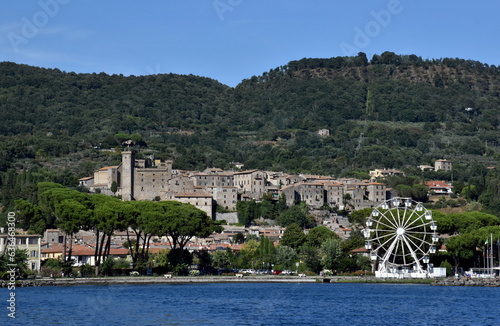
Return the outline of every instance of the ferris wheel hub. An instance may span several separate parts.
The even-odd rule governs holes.
[[[401,236],[405,234],[405,229],[401,227],[397,228],[397,232],[396,230],[398,236]]]

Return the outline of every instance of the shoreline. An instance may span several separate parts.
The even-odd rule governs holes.
[[[215,283],[380,283],[429,284],[435,281],[430,279],[424,281],[416,279],[405,279],[401,280],[391,279],[378,279],[374,277],[344,276],[308,276],[304,277],[294,276],[246,276],[242,277],[228,276],[174,276],[170,277],[158,276],[137,276],[133,277],[127,276],[125,277],[106,277],[76,278],[44,278],[20,280],[16,280],[16,287],[58,286],[97,285],[151,284],[172,284]],[[8,281],[0,281],[0,287],[8,287]]]
[[[400,279],[378,278],[371,276],[308,276],[304,277],[294,276],[246,276],[242,277],[228,276],[174,276],[170,277],[160,276],[128,276],[124,277],[106,277],[76,278],[45,278],[18,280],[16,282],[16,287],[62,286],[95,285],[125,285],[154,284],[193,284],[197,283],[201,284],[220,283],[371,283],[400,284],[424,284],[434,286],[459,286],[500,287],[500,278],[478,278],[470,279],[463,277],[456,279],[452,277],[440,279]],[[9,281],[0,281],[0,287],[9,287]]]
[[[442,279],[436,279],[435,283],[431,284],[433,286],[466,286],[489,287],[500,287],[500,278],[495,277],[483,278],[471,278],[462,276],[458,278],[458,279],[454,277],[450,277]]]

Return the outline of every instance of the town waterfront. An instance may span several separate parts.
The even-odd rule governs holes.
[[[6,308],[0,319],[0,324],[7,325],[498,325],[500,321],[498,306],[500,299],[500,289],[491,287],[435,287],[427,285],[396,284],[286,283],[244,283],[240,284],[220,283],[196,284],[106,285],[90,285],[59,287],[16,288],[16,319],[8,318]],[[4,288],[0,293],[4,303],[8,292]]]

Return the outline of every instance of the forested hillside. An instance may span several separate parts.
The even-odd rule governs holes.
[[[122,140],[133,139],[135,146],[159,157],[174,159],[174,168],[203,169],[209,166],[228,168],[231,161],[242,161],[246,167],[292,172],[365,177],[370,168],[396,168],[423,178],[437,178],[454,181],[458,190],[465,186],[474,186],[474,200],[483,195],[483,202],[493,208],[500,195],[496,185],[496,171],[486,168],[497,166],[500,153],[499,143],[500,109],[500,68],[469,60],[447,59],[426,60],[414,55],[402,55],[386,52],[369,59],[362,53],[355,57],[298,60],[245,80],[233,89],[209,78],[168,74],[145,76],[129,76],[98,74],[78,74],[5,62],[0,63],[0,146],[1,204],[10,206],[14,198],[29,196],[28,186],[40,181],[54,181],[70,186],[80,177],[90,175],[94,169],[103,165],[119,163],[119,153],[103,150],[122,146]],[[450,160],[455,164],[453,173],[420,173],[415,166],[443,158]],[[317,134],[318,129],[329,129],[330,136],[322,137]]]

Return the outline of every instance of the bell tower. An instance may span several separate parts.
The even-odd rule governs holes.
[[[122,201],[130,201],[134,199],[134,176],[135,156],[133,151],[122,151],[122,166],[121,181],[121,185]]]

